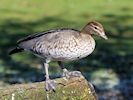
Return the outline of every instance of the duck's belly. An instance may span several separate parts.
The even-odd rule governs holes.
[[[84,48],[80,47],[79,48],[77,47],[75,48],[71,48],[67,50],[60,49],[60,50],[51,51],[49,56],[47,57],[50,58],[53,60],[58,61],[68,61],[77,60],[85,57],[92,53],[94,49],[94,47],[88,47]]]

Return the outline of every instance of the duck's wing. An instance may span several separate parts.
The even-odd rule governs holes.
[[[43,45],[51,43],[52,43],[56,42],[54,41],[58,39],[60,41],[62,41],[62,39],[64,39],[64,38],[64,36],[67,40],[69,35],[70,36],[69,34],[75,34],[80,32],[77,30],[72,29],[68,28],[62,28],[64,29],[59,29],[51,30],[39,33],[38,33],[31,35],[28,36],[21,39],[17,41],[17,43],[19,47],[24,49],[25,50],[32,50],[34,46],[35,46],[37,42],[42,44],[43,42]],[[64,41],[66,40],[63,40],[63,42]]]

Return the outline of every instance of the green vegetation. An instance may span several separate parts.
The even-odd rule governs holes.
[[[131,73],[133,73],[133,12],[132,14],[133,8],[133,0],[1,0],[0,3],[0,87],[6,84],[40,81],[44,79],[42,70],[41,69],[40,60],[32,54],[26,53],[16,54],[12,56],[12,57],[8,55],[8,51],[11,47],[15,46],[17,40],[20,38],[36,32],[39,32],[55,28],[69,27],[79,29],[79,30],[88,22],[92,20],[96,20],[101,22],[105,28],[105,30],[110,40],[106,41],[98,37],[95,38],[97,43],[96,49],[93,54],[88,57],[77,62],[66,63],[66,66],[71,66],[67,69],[74,70],[80,70],[87,75],[89,80],[92,73],[102,68],[113,71],[113,73],[116,73],[120,81],[123,74],[124,74],[129,78],[131,77]],[[52,74],[59,73],[60,71],[55,62],[53,62],[50,69]]]

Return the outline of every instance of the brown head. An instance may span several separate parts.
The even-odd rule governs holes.
[[[95,34],[100,36],[105,39],[108,39],[104,31],[104,29],[102,25],[103,24],[98,23],[100,22],[93,21],[91,22],[90,22],[83,28],[81,32],[89,34]]]

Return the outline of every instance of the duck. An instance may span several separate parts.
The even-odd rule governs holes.
[[[105,39],[106,40],[108,39],[105,33],[103,26],[100,22],[96,21],[90,21],[92,22],[88,22],[81,30],[71,29],[73,28],[67,28],[55,29],[42,32],[33,34],[18,40],[17,43],[16,47],[12,49],[9,53],[9,55],[10,55],[21,52],[26,51],[30,52],[42,59],[43,59],[43,67],[45,70],[45,76],[46,80],[45,87],[46,91],[55,90],[57,85],[55,81],[49,78],[49,63],[52,61],[57,61],[59,65],[63,72],[63,75],[62,75],[65,79],[69,79],[72,76],[80,76],[82,72],[78,71],[68,71],[66,67],[65,67],[63,63],[66,61],[73,61],[81,59],[86,57],[91,54],[94,50],[96,45],[95,46],[95,41],[93,37],[93,35],[96,35],[101,37]]]

